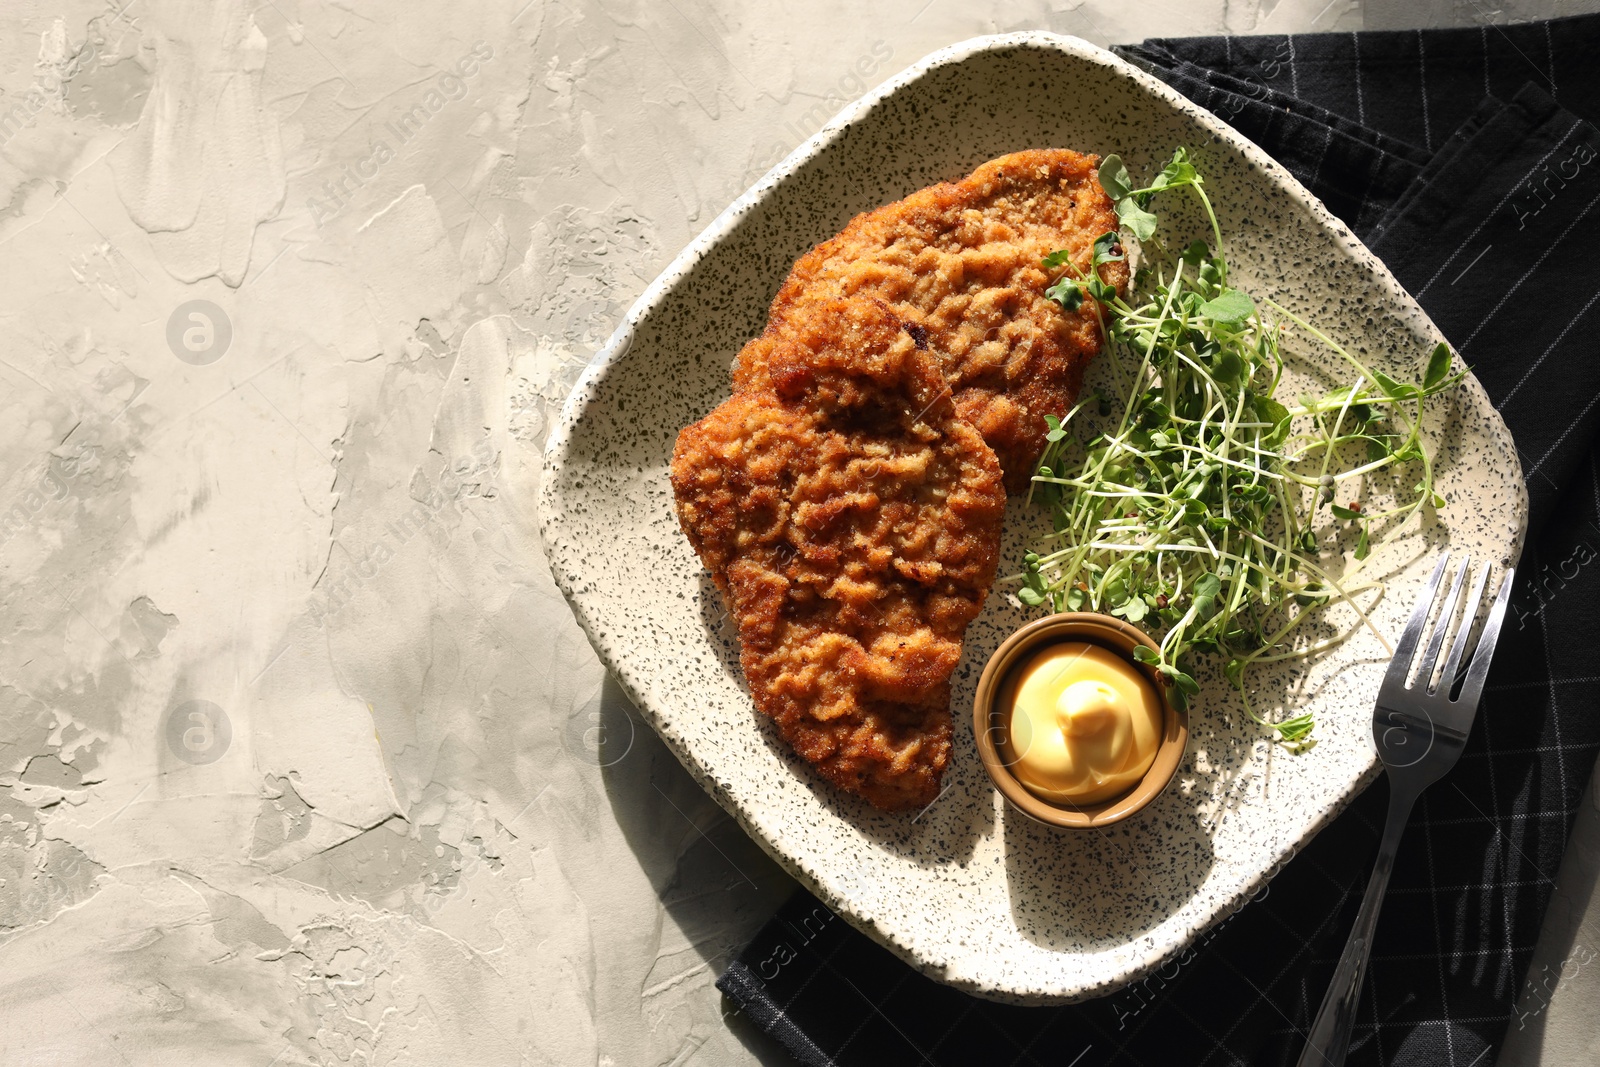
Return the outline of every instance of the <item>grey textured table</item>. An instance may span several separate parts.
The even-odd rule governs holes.
[[[0,1007],[0,1062],[8,1064],[730,1064],[787,1062],[711,986],[717,971],[793,886],[699,791],[606,679],[547,576],[530,512],[545,432],[573,381],[630,301],[719,210],[844,104],[932,49],[977,34],[1042,27],[1106,43],[1164,34],[1286,32],[1502,21],[1594,9],[1582,4],[1293,0],[1133,5],[1117,0],[915,0],[887,5],[479,0],[448,4],[26,0],[0,12],[0,307],[10,338],[0,364]],[[1595,1062],[1600,984],[1600,809],[1589,803],[1502,1064]]]

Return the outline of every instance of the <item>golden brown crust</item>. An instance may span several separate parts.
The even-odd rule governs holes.
[[[744,671],[757,707],[776,721],[785,739],[831,781],[885,809],[913,808],[932,802],[950,755],[950,682],[966,627],[979,612],[995,575],[1004,499],[999,464],[978,433],[958,416],[937,365],[882,303],[858,300],[820,302],[790,336],[773,338],[764,355],[760,389],[741,392],[680,434],[671,466],[681,525],[726,597],[739,626]]]
[[[1094,238],[1117,229],[1117,215],[1097,180],[1098,157],[1065,150],[1033,150],[999,157],[959,182],[938,184],[852,220],[840,234],[801,258],[772,303],[768,330],[742,351],[735,365],[735,389],[763,390],[767,356],[788,330],[801,329],[820,303],[857,294],[883,300],[937,354],[961,415],[975,426],[999,456],[1011,492],[1024,492],[1045,442],[1044,414],[1063,415],[1077,397],[1085,365],[1100,347],[1101,338],[1093,300],[1070,314],[1043,294],[1054,279],[1041,265],[1044,255],[1068,248],[1078,270],[1088,269]],[[1128,278],[1125,262],[1103,265],[1102,278],[1122,291]]]

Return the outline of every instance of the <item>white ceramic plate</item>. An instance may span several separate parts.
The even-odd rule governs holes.
[[[1010,151],[1051,146],[1122,155],[1135,175],[1152,172],[1180,144],[1195,152],[1220,215],[1235,285],[1288,306],[1394,377],[1414,380],[1416,365],[1440,335],[1379,262],[1290,175],[1218,119],[1106,52],[1073,38],[1041,33],[979,38],[933,54],[849,109],[718,217],[646,292],[575,389],[548,444],[540,504],[541,530],[555,577],[602,659],[687,768],[772,856],[860,928],[925,973],[985,997],[1023,1003],[1059,1002],[1104,994],[1151,971],[1248,898],[1376,775],[1370,708],[1386,660],[1381,643],[1364,631],[1312,662],[1257,676],[1265,712],[1313,710],[1321,743],[1300,757],[1268,744],[1213,675],[1193,713],[1189,755],[1170,791],[1136,817],[1103,831],[1074,833],[1042,827],[1006,809],[982,769],[971,737],[970,708],[977,675],[993,648],[1031,614],[999,592],[970,631],[954,688],[955,748],[943,796],[919,816],[883,814],[821,782],[753,709],[739,669],[734,629],[676,522],[666,469],[677,432],[728,396],[728,365],[741,344],[763,328],[767,306],[793,260],[858,214]],[[1424,424],[1448,506],[1371,560],[1390,585],[1371,613],[1381,631],[1396,634],[1440,546],[1505,568],[1519,555],[1527,501],[1512,439],[1475,380],[1467,380]],[[1000,573],[1015,572],[1023,543],[1041,518],[1012,503]],[[1316,354],[1300,354],[1289,389],[1318,378],[1328,387],[1348,378]],[[1163,226],[1199,226],[1175,195],[1164,202]],[[1381,502],[1384,486],[1371,486],[1367,503]]]

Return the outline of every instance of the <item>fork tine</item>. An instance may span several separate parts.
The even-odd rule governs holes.
[[[1439,614],[1418,672],[1417,687],[1430,694],[1433,690],[1432,679],[1440,652],[1451,627],[1460,599],[1466,577],[1470,569],[1471,559],[1470,555],[1463,558]]]
[[[1482,630],[1458,702],[1476,705],[1481,695],[1509,601],[1515,576],[1515,568],[1508,568],[1497,596]]]
[[[1386,692],[1397,687],[1403,689],[1410,672],[1410,666],[1449,559],[1449,552],[1442,553],[1426,589],[1417,604],[1401,635],[1389,668],[1385,675],[1380,692]]]
[[[1448,658],[1440,675],[1439,688],[1447,698],[1454,686],[1462,657],[1482,603],[1482,598],[1491,567],[1485,566],[1481,571],[1466,602],[1467,610],[1463,613],[1461,626],[1452,645]]]

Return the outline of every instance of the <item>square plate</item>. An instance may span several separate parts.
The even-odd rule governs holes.
[[[598,653],[648,720],[700,782],[772,856],[854,924],[926,974],[981,996],[1018,1003],[1053,1003],[1101,995],[1149,973],[1247,900],[1378,773],[1371,737],[1372,701],[1388,655],[1366,629],[1316,658],[1257,673],[1258,709],[1273,714],[1314,711],[1320,744],[1298,757],[1271,745],[1216,674],[1202,677],[1187,757],[1171,789],[1137,816],[1099,832],[1066,832],[1038,825],[1006,807],[984,773],[972,739],[970,707],[978,674],[994,647],[1034,612],[1021,608],[1002,582],[971,629],[954,682],[954,752],[940,799],[919,815],[881,813],[821,781],[754,709],[741,675],[735,629],[677,523],[666,469],[677,433],[728,396],[731,357],[764,326],[768,303],[795,259],[858,214],[1020,148],[1063,147],[1124,157],[1134,175],[1154,172],[1179,144],[1194,152],[1218,210],[1235,283],[1312,321],[1375,368],[1407,381],[1440,336],[1422,311],[1362,244],[1280,166],[1212,115],[1105,51],[1071,37],[1035,32],[975,39],[935,53],[851,107],[720,215],[647,290],[574,390],[547,445],[540,503],[541,532],[555,577]],[[1396,635],[1440,547],[1504,569],[1518,557],[1528,504],[1511,436],[1474,378],[1429,406],[1424,436],[1448,505],[1372,556],[1367,568],[1388,582],[1369,612],[1379,631]],[[1348,380],[1326,355],[1291,347],[1289,393]],[[1014,500],[1008,509],[1000,574],[1016,573],[1024,545],[1045,519]],[[1163,225],[1204,232],[1175,196],[1162,201]],[[1370,503],[1383,500],[1384,485],[1364,487]]]

